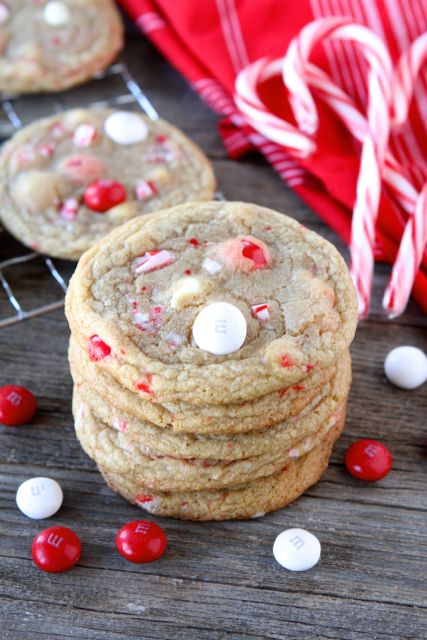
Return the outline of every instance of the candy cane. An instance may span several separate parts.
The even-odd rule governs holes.
[[[415,211],[406,225],[392,272],[392,275],[383,299],[383,306],[391,318],[401,314],[405,310],[427,241],[427,185],[425,185],[421,192],[416,205]]]
[[[246,67],[238,74],[235,86],[236,90],[235,99],[236,105],[246,117],[249,124],[268,139],[286,147],[297,157],[308,157],[315,149],[315,142],[302,132],[298,128],[269,112],[256,93],[252,91],[252,87],[267,77],[265,72],[270,62],[267,58],[263,58]]]
[[[405,310],[416,275],[420,266],[427,241],[427,185],[420,194],[404,175],[401,166],[388,149],[386,153],[383,175],[384,180],[391,189],[400,205],[407,211],[413,215],[406,226],[395,263],[390,281],[386,290],[383,302],[384,307],[391,317],[399,315]],[[368,132],[368,124],[366,120],[356,107],[351,98],[335,85],[329,76],[315,65],[308,65],[306,75],[310,84],[318,90],[321,98],[329,104],[347,125],[349,129],[356,138],[362,141]],[[427,38],[422,39],[427,47]],[[409,99],[412,94],[408,92]]]
[[[290,94],[290,101],[296,120],[304,131],[314,132],[318,126],[317,111],[306,81],[304,71],[313,47],[327,38],[350,41],[354,42],[366,59],[369,66],[368,84],[369,94],[368,112],[369,134],[363,142],[355,205],[352,218],[351,256],[352,260],[351,270],[358,294],[360,317],[366,317],[369,309],[374,263],[375,230],[381,191],[381,174],[387,148],[390,128],[391,88],[392,67],[390,58],[383,42],[367,28],[349,22],[347,18],[330,18],[315,21],[304,27],[298,36],[291,41],[283,62],[283,80]]]
[[[257,87],[262,82],[282,72],[282,59],[272,60],[265,58],[250,65],[240,72],[236,81],[236,90],[235,101],[241,111],[245,116],[248,123],[255,129],[269,139],[287,147],[288,140],[283,134],[283,120],[274,116],[270,118],[271,114],[258,95]],[[369,126],[365,116],[361,113],[350,96],[335,84],[328,74],[315,65],[308,63],[305,72],[308,83],[315,88],[319,97],[331,107],[348,127],[353,136],[362,143],[369,132]],[[401,166],[389,150],[385,156],[384,178],[397,201],[407,212],[413,212],[418,194],[411,182],[404,176]],[[303,149],[308,156],[311,149],[315,151],[315,143],[290,124],[293,135],[299,136],[298,149]],[[294,150],[289,146],[288,150],[296,156],[294,143]]]
[[[407,223],[402,237],[390,280],[387,286],[383,300],[383,306],[391,318],[401,314],[405,309],[411,292],[415,277],[422,260],[427,241],[427,183],[420,193],[411,217]],[[401,55],[397,65],[393,86],[394,126],[400,126],[406,121],[414,91],[416,81],[422,66],[427,58],[427,34],[423,34],[414,41],[408,50]]]
[[[366,142],[361,165],[367,168],[365,174],[371,183],[370,193],[366,185],[358,186],[358,199],[361,206],[372,207],[371,196],[376,203],[377,212],[380,193],[381,167],[376,166],[383,156],[385,161],[382,167],[384,181],[402,208],[410,213],[416,212],[406,228],[396,263],[396,273],[383,303],[392,316],[402,312],[410,293],[415,275],[421,262],[426,241],[425,194],[416,208],[418,193],[412,184],[405,176],[399,163],[386,148],[386,143],[374,146]],[[296,53],[306,55],[305,66],[303,56],[299,55],[291,68],[299,71],[292,76],[293,86],[301,88],[302,100],[299,95],[293,101],[293,109],[300,109],[295,114],[304,133],[291,125],[289,129],[294,137],[288,150],[295,152],[292,146],[297,146],[299,155],[310,154],[310,144],[307,140],[307,131],[315,131],[318,125],[316,106],[306,83],[314,87],[320,95],[341,118],[354,136],[363,143],[369,133],[369,124],[365,117],[360,113],[350,97],[337,87],[326,73],[308,62],[308,56],[316,38],[320,38],[337,33],[340,39],[351,35],[361,45],[364,41],[364,35],[355,31],[346,18],[332,21],[322,21],[309,25],[301,35],[301,45]],[[283,120],[271,115],[257,94],[257,84],[280,72],[280,60],[263,59],[241,72],[236,85],[236,102],[252,126],[267,137],[285,146],[288,141],[283,134]],[[397,96],[393,94],[395,109],[395,120],[397,124],[406,117],[413,91],[413,84],[427,53],[427,36],[421,36],[414,44],[412,50],[403,55],[398,67],[398,75],[394,85]],[[373,38],[371,56],[366,56],[371,66],[370,82],[371,94],[370,106],[385,92],[388,97],[389,62],[384,54],[383,45]],[[373,258],[366,243],[353,253],[353,272],[373,270]],[[368,239],[372,248],[375,235],[376,213],[373,220],[353,220],[353,236]],[[385,117],[388,123],[389,111],[374,110],[371,118],[377,127]],[[358,284],[359,292],[369,301],[370,290],[360,288],[363,282]],[[405,271],[403,267],[405,263],[412,266]],[[362,314],[366,313],[362,298]],[[410,71],[404,67],[411,64]],[[403,93],[407,104],[401,97]]]
[[[367,119],[359,110],[350,96],[335,84],[328,74],[315,65],[308,63],[305,73],[308,83],[315,88],[319,97],[331,107],[344,123],[354,137],[362,143],[369,134],[369,125]],[[405,177],[402,167],[388,148],[385,155],[385,163],[383,169],[383,176],[384,180],[399,204],[408,212],[412,213],[415,207],[418,193],[412,183]]]
[[[392,126],[398,126],[404,124],[408,117],[409,108],[413,95],[416,80],[423,65],[427,58],[427,33],[425,33],[414,40],[409,49],[401,55],[396,68],[393,85],[393,107],[394,111],[393,115]]]

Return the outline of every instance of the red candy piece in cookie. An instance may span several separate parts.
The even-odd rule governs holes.
[[[152,562],[160,558],[165,552],[167,545],[167,540],[164,531],[157,525],[151,522],[143,520],[137,520],[125,524],[118,532],[115,540],[117,551],[127,560],[134,563],[147,563]]]
[[[154,250],[146,253],[142,256],[138,257],[135,262],[135,271],[137,274],[142,273],[146,273],[161,269],[171,264],[175,261],[175,256],[169,250]]]
[[[388,474],[392,466],[392,457],[390,452],[386,446],[377,441],[369,439],[361,439],[351,444],[346,453],[345,460],[345,464],[349,473],[358,478],[363,480],[370,481],[380,480]]]
[[[267,265],[268,263],[267,257],[262,247],[251,240],[247,239],[242,239],[243,247],[242,251],[242,255],[252,261],[255,269],[261,268]]]
[[[282,354],[280,357],[280,366],[287,368],[294,366],[294,363],[291,357],[286,354]]]
[[[262,241],[250,236],[245,236],[230,239],[218,246],[214,257],[231,270],[243,272],[249,272],[271,266],[272,261],[270,252],[267,247]]]
[[[90,337],[88,344],[88,352],[89,358],[93,361],[99,361],[107,357],[111,354],[111,347],[104,342],[98,335],[94,335]]]
[[[126,191],[123,185],[116,181],[104,179],[102,180],[98,180],[89,185],[86,189],[83,197],[85,205],[90,209],[99,213],[103,213],[126,200]]]
[[[0,423],[9,426],[17,426],[29,422],[33,417],[37,408],[37,403],[33,394],[23,387],[16,385],[7,385],[0,388]]]
[[[135,386],[136,386],[136,389],[148,395],[153,395],[154,393],[150,386],[152,379],[152,374],[146,374],[146,380],[144,381],[138,381]]]
[[[71,568],[79,561],[81,554],[81,544],[77,535],[70,528],[59,526],[55,526],[47,529],[38,534],[34,540],[32,546],[32,556],[35,563],[38,567],[44,571],[52,573],[63,572]]]

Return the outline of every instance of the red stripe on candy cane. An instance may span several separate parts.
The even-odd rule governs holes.
[[[318,127],[318,117],[315,104],[304,77],[304,73],[311,51],[317,43],[328,37],[351,40],[358,46],[363,48],[363,53],[369,64],[369,96],[368,113],[369,135],[363,144],[355,205],[352,218],[352,238],[351,245],[352,263],[351,270],[358,292],[360,316],[366,317],[369,307],[374,260],[375,236],[373,230],[377,219],[381,188],[381,173],[389,138],[390,122],[389,114],[391,99],[391,61],[383,43],[374,34],[364,27],[350,23],[346,18],[330,18],[315,21],[303,28],[300,33],[290,44],[283,63],[283,79],[290,95],[289,99],[296,119],[301,129],[309,133],[314,133]]]
[[[427,243],[427,184],[418,198],[415,211],[406,226],[392,272],[392,275],[384,296],[383,305],[390,317],[395,317],[401,314],[405,310],[417,272],[421,263],[423,253]]]

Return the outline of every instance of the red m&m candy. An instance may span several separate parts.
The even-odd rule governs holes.
[[[159,526],[151,522],[143,520],[137,520],[125,524],[118,532],[115,540],[118,551],[125,559],[135,563],[146,563],[154,561],[160,558],[166,550],[167,540],[164,532]]]
[[[71,568],[79,561],[81,554],[81,544],[77,535],[70,528],[59,526],[55,526],[47,529],[38,534],[34,540],[32,546],[32,556],[35,563],[38,567],[44,571],[52,573],[56,573],[65,571]]]
[[[351,444],[346,453],[345,460],[346,467],[350,474],[360,479],[370,481],[380,480],[388,474],[392,466],[392,457],[390,452],[386,446],[377,441],[369,439],[362,439]]]
[[[33,394],[23,387],[16,385],[7,385],[0,388],[0,423],[10,426],[17,426],[29,422],[33,417],[37,408],[37,403]]]
[[[126,200],[126,191],[123,185],[116,181],[105,179],[101,179],[90,184],[86,189],[83,197],[85,206],[90,209],[99,213],[102,213],[123,202]]]

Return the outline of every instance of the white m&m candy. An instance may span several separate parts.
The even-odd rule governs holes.
[[[245,318],[240,310],[232,304],[224,302],[216,302],[204,307],[197,316],[193,326],[193,338],[199,348],[212,354],[217,355],[224,355],[232,353],[238,350],[243,344],[246,337],[247,327]]]
[[[16,496],[16,503],[21,512],[28,517],[34,519],[42,519],[50,517],[56,513],[62,505],[63,497],[63,493],[61,487],[55,480],[44,477],[36,477],[23,482],[19,487]]]
[[[148,127],[139,115],[130,112],[118,111],[108,116],[104,123],[104,129],[107,136],[117,144],[126,145],[134,144],[142,141],[148,136]]]
[[[389,381],[396,386],[405,389],[415,389],[424,383],[427,379],[427,357],[421,349],[411,346],[402,346],[396,348],[389,352],[385,360],[384,366],[385,374]]]
[[[65,26],[69,22],[70,18],[70,12],[68,8],[64,2],[58,1],[51,1],[46,4],[44,8],[43,15],[45,21],[49,26],[56,27]]]
[[[283,531],[276,539],[273,546],[273,554],[277,562],[285,568],[291,571],[304,571],[310,569],[318,563],[321,553],[321,546],[319,540],[307,530],[298,528],[293,528]]]

